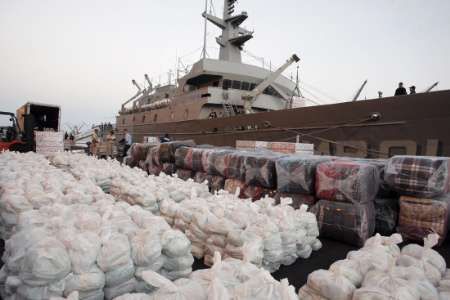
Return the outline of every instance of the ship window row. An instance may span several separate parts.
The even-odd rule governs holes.
[[[243,90],[248,91],[252,91],[257,85],[258,84],[242,81],[224,79],[222,85],[223,90],[228,90],[229,88]],[[279,97],[281,97],[279,93],[271,86],[269,86],[264,90],[263,94]]]
[[[243,81],[239,81],[235,80],[224,79],[222,84],[222,88],[225,90],[230,89],[228,88],[243,90],[249,91],[253,90],[256,86],[256,84]]]

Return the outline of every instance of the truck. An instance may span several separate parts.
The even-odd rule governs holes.
[[[16,110],[16,114],[10,112],[0,111],[0,116],[3,120],[3,122],[0,126],[0,151],[6,150],[24,152],[35,150],[35,144],[34,131],[59,131],[60,127],[61,112],[60,107],[55,105],[27,102]]]

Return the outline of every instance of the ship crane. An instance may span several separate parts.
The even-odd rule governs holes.
[[[440,82],[435,82],[435,83],[425,90],[424,93],[432,92],[430,91],[433,90],[439,83]]]
[[[143,93],[143,90],[141,88],[133,78],[132,83],[138,90],[136,94],[128,100],[122,104],[122,111],[125,111],[125,106],[129,103],[135,99]]]
[[[270,73],[271,74],[251,91],[242,95],[242,99],[244,102],[244,108],[245,114],[249,114],[253,113],[252,106],[258,96],[263,93],[265,89],[275,82],[275,81],[291,64],[295,62],[296,63],[300,61],[299,57],[295,54],[293,54],[290,59],[289,59],[281,66],[274,72]]]
[[[360,95],[368,81],[369,80],[365,80],[360,87],[354,97],[352,101],[354,102],[357,101]]]

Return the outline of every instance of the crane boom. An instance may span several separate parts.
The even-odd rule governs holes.
[[[259,95],[263,93],[265,89],[271,85],[291,64],[300,60],[296,54],[293,54],[287,61],[274,72],[270,73],[270,75],[265,79],[251,91],[242,95],[242,99],[244,102],[245,114],[253,113],[251,108],[253,103]]]
[[[364,88],[368,81],[369,80],[365,80],[361,86],[358,90],[353,99],[353,101],[357,101],[357,100],[359,97]]]
[[[440,82],[435,82],[434,84],[429,87],[429,88],[424,91],[426,93],[431,92],[431,90],[435,88],[439,83]]]

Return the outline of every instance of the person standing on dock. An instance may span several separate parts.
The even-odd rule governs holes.
[[[395,96],[407,95],[407,91],[406,90],[403,86],[403,82],[400,82],[398,86],[398,87],[395,92]]]
[[[106,155],[110,157],[113,157],[114,152],[114,148],[115,140],[116,140],[115,135],[113,130],[111,130],[109,134],[108,134],[106,138],[107,142],[106,147]]]
[[[129,133],[127,129],[124,129],[124,139],[125,143],[124,150],[124,156],[126,156],[128,151],[131,146],[132,142],[132,137],[130,133]]]
[[[90,148],[91,148],[91,155],[96,156],[97,156],[97,152],[99,140],[98,133],[98,129],[96,128],[93,133],[92,136]]]
[[[410,95],[415,94],[416,94],[416,88],[414,85],[409,87],[410,92],[409,93]]]

